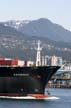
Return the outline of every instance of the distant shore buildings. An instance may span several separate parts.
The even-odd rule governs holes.
[[[62,57],[58,57],[54,55],[52,56],[51,56],[45,55],[47,56],[42,56],[41,61],[42,59],[42,65],[46,65],[57,66],[57,65],[60,66],[63,64],[63,60]]]
[[[62,57],[58,57],[54,55],[52,56],[45,55],[47,56],[42,56],[41,60],[42,62],[42,66],[45,66],[43,65],[48,66],[48,65],[55,66],[60,66],[61,67],[58,71],[52,78],[49,82],[47,86],[48,87],[61,88],[71,88],[71,62],[65,60],[64,61]]]

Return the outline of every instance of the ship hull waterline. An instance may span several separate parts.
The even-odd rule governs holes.
[[[46,98],[45,94],[44,96],[45,87],[48,82],[51,78],[56,72],[60,67],[58,66],[42,66],[38,67],[0,67],[0,97],[17,97],[15,98],[20,97],[20,98],[24,97],[22,98],[29,96],[33,98]]]

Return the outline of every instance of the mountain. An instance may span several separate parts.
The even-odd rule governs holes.
[[[29,59],[35,60],[36,56],[36,52],[35,48],[37,47],[37,41],[40,40],[42,44],[43,49],[42,51],[42,55],[50,55],[50,56],[54,55],[63,57],[63,59],[67,60],[71,60],[71,43],[61,42],[57,42],[50,39],[46,37],[35,36],[31,36],[24,34],[20,32],[16,29],[2,23],[0,23],[0,57],[17,58],[22,59],[26,59],[27,61],[27,59],[31,60]]]
[[[25,34],[23,34],[15,29],[11,27],[5,25],[1,23],[0,24],[0,37],[9,37],[7,36],[12,37],[17,37],[15,36],[19,37],[20,34],[20,37],[24,35]]]
[[[7,25],[15,28],[19,31],[30,36],[35,36],[48,38],[55,41],[70,42],[71,42],[71,32],[59,25],[51,22],[51,21],[45,18],[39,18],[41,19],[30,21],[26,20],[22,21],[10,21],[12,22],[8,21],[10,22],[5,22],[6,25],[7,23]]]
[[[9,20],[11,21],[4,22],[2,23],[6,26],[8,26],[13,28],[18,29],[24,25],[28,24],[30,21],[28,20],[18,21],[20,20]]]

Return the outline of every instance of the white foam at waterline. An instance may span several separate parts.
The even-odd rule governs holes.
[[[61,98],[58,97],[49,97],[44,99],[48,100],[56,100]]]
[[[5,96],[0,96],[0,98],[9,99],[35,99],[35,97],[28,96],[24,97],[20,97],[16,96],[15,97]]]
[[[46,100],[53,100],[60,99],[57,97],[53,97],[41,98],[37,98],[30,96],[22,97],[24,96],[20,97],[16,96],[16,97],[4,96],[0,96],[0,98],[7,99],[32,99],[39,100],[37,99],[43,100],[41,99]]]

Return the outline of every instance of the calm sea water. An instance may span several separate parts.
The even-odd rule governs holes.
[[[38,101],[32,100],[12,100],[0,99],[0,108],[71,108],[71,89],[49,89],[51,93],[51,96],[54,96],[59,98],[60,99],[55,99],[43,101],[39,101],[38,99]]]

